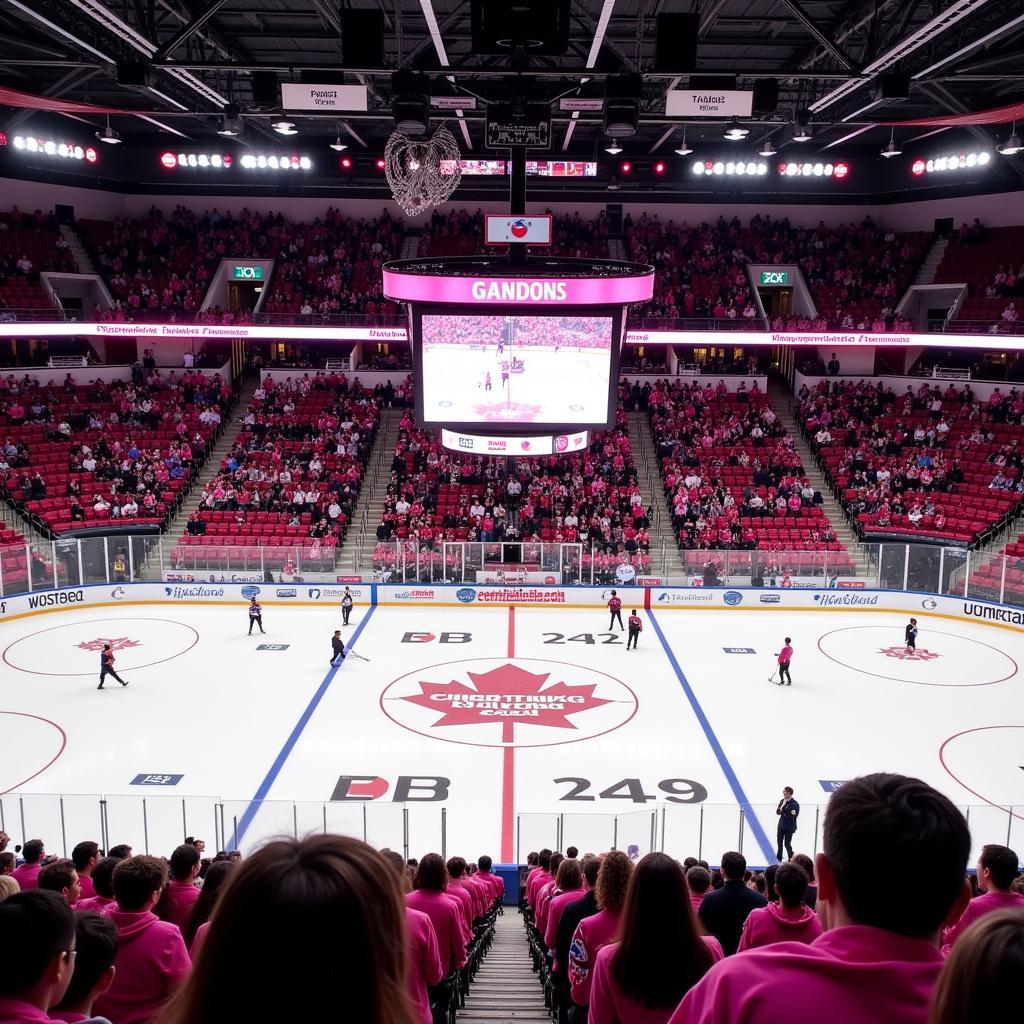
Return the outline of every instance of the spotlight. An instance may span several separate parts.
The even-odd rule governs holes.
[[[622,161],[619,166],[619,170],[622,175],[629,175],[633,169],[633,164],[629,161]]]
[[[613,141],[612,143],[605,147],[605,151],[610,155],[616,156],[623,151],[622,147],[617,142]]]
[[[795,142],[801,143],[810,141],[813,135],[807,115],[805,114],[798,114],[795,120],[792,139]]]
[[[1021,143],[1021,139],[1016,130],[1016,121],[1015,119],[1011,133],[1005,142],[997,146],[997,150],[1001,155],[1010,156],[1017,154],[1024,148]]]
[[[741,124],[737,121],[733,119],[726,127],[724,133],[724,139],[731,141],[741,141],[746,138],[749,133],[749,129]]]
[[[105,129],[94,134],[99,141],[109,144],[120,144],[121,140],[118,132],[112,129],[110,123],[109,115],[108,115]]]
[[[895,157],[902,153],[901,147],[895,143],[894,136],[894,129],[892,129],[890,140],[881,151],[880,155],[887,159]]]
[[[430,82],[425,75],[407,70],[399,70],[392,75],[391,84],[393,97],[392,104],[392,113],[397,130],[407,135],[416,136],[425,134],[429,125]]]
[[[238,104],[228,104],[224,109],[220,130],[219,128],[216,134],[226,137],[235,137],[239,135],[241,131],[240,108]]]
[[[769,158],[776,155],[777,151],[771,141],[766,137],[765,138],[762,146],[758,151],[758,155],[762,157]]]
[[[653,166],[653,171],[655,175],[663,175],[666,171],[666,164],[662,161],[657,161]]]
[[[298,134],[293,122],[285,120],[281,120],[272,123],[271,126],[274,131],[284,136],[289,136]]]
[[[329,145],[331,149],[337,152],[342,152],[348,148],[347,144],[343,143],[341,139],[340,132],[334,142]]]
[[[605,84],[605,108],[604,131],[611,138],[624,138],[633,136],[638,131],[639,104],[643,94],[643,80],[639,74],[632,73],[608,77]]]
[[[385,164],[385,160],[382,158],[378,158],[376,161],[376,168],[379,170],[384,170],[386,165]]]
[[[680,156],[690,155],[693,151],[692,147],[689,146],[686,139],[686,129],[684,125],[683,136],[680,146],[675,149],[675,153]]]
[[[339,165],[342,170],[347,171],[351,170],[353,163],[352,159],[347,156],[343,156],[339,161]]]

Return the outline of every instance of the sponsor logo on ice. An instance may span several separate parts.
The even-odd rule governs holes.
[[[77,647],[84,650],[96,652],[102,650],[108,643],[113,651],[118,651],[136,647],[142,644],[127,637],[115,638],[101,638],[79,643]]]
[[[135,776],[129,784],[131,785],[152,786],[172,786],[176,785],[184,778],[184,774],[160,774],[152,773],[150,774],[139,774]]]
[[[290,645],[286,644],[259,644],[256,649],[258,651],[283,651],[288,649]]]
[[[754,654],[756,653],[755,649],[740,647],[723,647],[723,652],[729,654]]]
[[[821,786],[826,793],[833,793],[841,787],[846,780],[819,780]]]
[[[883,654],[887,657],[897,659],[903,661],[929,661],[941,657],[940,654],[923,649],[909,650],[904,646],[895,645],[890,647],[879,649],[878,653]]]

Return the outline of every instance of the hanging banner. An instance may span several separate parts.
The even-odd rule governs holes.
[[[367,111],[367,88],[362,85],[306,84],[299,83],[281,83],[282,108],[287,111],[317,111],[340,112]]]
[[[666,99],[666,116],[721,118],[748,117],[752,114],[753,92],[738,90],[669,90]]]

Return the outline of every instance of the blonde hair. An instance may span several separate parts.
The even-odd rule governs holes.
[[[17,880],[9,875],[4,875],[0,877],[0,902],[2,902],[20,891],[20,886]]]

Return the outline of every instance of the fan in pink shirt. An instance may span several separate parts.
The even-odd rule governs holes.
[[[800,865],[788,861],[777,868],[774,885],[781,899],[778,903],[769,903],[767,907],[754,909],[745,920],[737,951],[762,947],[781,942],[794,942],[811,943],[822,934],[822,927],[817,915],[803,901],[809,882],[807,873]]]
[[[466,873],[467,863],[464,858],[456,856],[448,859],[446,866],[448,871],[450,881],[449,890],[463,902],[470,925],[484,913],[481,907],[481,895],[477,889],[470,881]]]
[[[584,1007],[589,1004],[594,962],[601,949],[616,939],[621,921],[622,911],[633,866],[628,856],[621,851],[610,851],[602,860],[595,885],[595,895],[599,910],[597,914],[581,920],[576,929],[569,950],[568,974],[572,1003]]]
[[[681,998],[724,954],[716,938],[704,935],[691,906],[682,868],[674,859],[663,853],[650,853],[640,860],[630,878],[620,926],[620,941],[606,945],[595,956],[587,1024],[665,1024]]]
[[[938,947],[942,926],[958,919],[971,893],[964,876],[971,840],[965,819],[947,798],[917,779],[879,773],[848,781],[831,796],[825,819],[822,852],[816,856],[817,904],[825,932],[811,944],[784,942],[741,953],[716,966],[684,997],[669,1024],[774,1024],[781,1019],[794,1024],[924,1024],[943,960]],[[881,864],[906,866],[897,892],[882,883],[878,869]]]
[[[45,855],[43,840],[35,839],[26,842],[22,850],[24,863],[16,868],[12,875],[19,884],[20,889],[24,892],[38,887],[38,876],[42,866],[42,860]]]
[[[686,878],[691,904],[695,913],[698,913],[702,900],[711,887],[712,881],[710,871],[700,864],[696,864],[687,869]]]
[[[109,987],[113,980],[115,971],[114,964],[118,943],[117,928],[111,920],[93,912],[75,913],[76,937],[74,972],[69,986],[58,1004],[49,1011],[53,1020],[74,1024],[103,1019],[93,1017],[93,1008],[96,1001]]]
[[[983,847],[977,865],[977,883],[984,891],[983,895],[971,900],[955,925],[944,933],[942,951],[947,955],[969,926],[986,914],[1005,909],[1024,909],[1024,895],[1010,889],[1018,873],[1019,863],[1017,854],[1009,847],[992,844]]]
[[[545,943],[550,950],[555,948],[558,925],[563,911],[566,906],[583,895],[583,877],[579,860],[567,858],[560,863],[552,895],[547,904],[546,921],[543,935]],[[559,965],[555,965],[556,971]]]
[[[94,885],[91,876],[100,858],[98,843],[91,841],[86,841],[77,844],[72,850],[71,859],[78,874],[83,899],[87,899],[96,895]]]
[[[431,853],[424,856],[419,862],[414,879],[414,890],[405,896],[406,905],[427,915],[434,926],[440,958],[445,974],[462,968],[466,962],[466,945],[459,907],[444,894],[448,879],[444,860],[437,854]]]
[[[172,852],[170,860],[170,879],[163,891],[154,911],[161,920],[177,925],[184,935],[191,912],[201,893],[195,884],[200,870],[201,853],[194,845],[182,844]]]
[[[505,895],[505,884],[502,878],[492,873],[493,860],[489,855],[481,855],[477,860],[478,871],[475,877],[490,887],[491,891],[491,902],[503,900]]]
[[[551,868],[551,861],[552,851],[543,848],[538,855],[538,865],[528,878],[526,888],[526,900],[531,909],[536,913],[535,903],[537,891],[544,885],[552,880]]]
[[[186,979],[191,965],[181,932],[177,925],[162,921],[152,912],[168,879],[165,862],[150,856],[134,856],[119,863],[113,873],[114,903],[103,912],[118,928],[118,948],[115,962],[116,972],[111,986],[96,1001],[96,1013],[120,1024],[144,1024],[154,1016],[166,1000]]]
[[[114,902],[112,883],[113,871],[123,858],[119,858],[108,856],[100,860],[93,870],[91,880],[95,890],[95,896],[81,899],[73,908],[77,911],[91,911],[101,914],[106,907]]]

